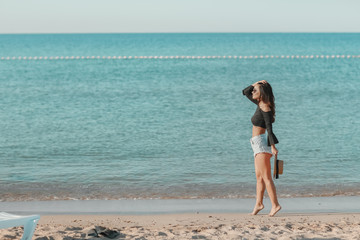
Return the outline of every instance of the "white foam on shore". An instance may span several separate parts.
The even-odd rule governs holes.
[[[39,214],[43,215],[66,214],[99,214],[104,215],[109,214],[132,215],[163,214],[186,213],[246,213],[251,212],[256,199],[169,199],[167,200],[83,200],[79,201],[75,200],[61,201],[40,201],[18,202],[0,202],[0,211],[2,211],[19,214]],[[290,198],[280,199],[279,201],[283,208],[281,212],[288,213],[347,213],[360,212],[360,196],[353,196],[349,197],[324,197],[302,198]],[[263,211],[270,211],[271,205],[269,199],[264,199],[265,208]]]

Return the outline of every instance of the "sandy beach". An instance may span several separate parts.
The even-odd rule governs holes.
[[[275,217],[268,217],[271,205],[268,198],[264,199],[265,208],[256,217],[248,214],[252,209],[255,199],[183,199],[123,200],[47,201],[9,202],[0,202],[1,211],[22,215],[39,214],[41,217],[34,235],[33,239],[40,240],[119,239],[257,239],[360,239],[360,225],[359,196],[346,197],[341,195],[336,197],[306,198],[285,198],[280,200],[283,208]],[[22,232],[22,228],[0,229],[0,239],[20,239]]]
[[[41,217],[33,238],[39,240],[52,239],[56,240],[71,239],[184,239],[360,239],[360,213],[351,213],[341,214],[337,213],[327,214],[323,213],[315,214],[298,214],[280,213],[276,216],[271,218],[264,213],[257,216],[251,216],[247,214],[231,213],[219,214],[191,213],[183,214],[139,215],[50,215]],[[0,235],[0,239],[20,239],[22,232],[22,228],[2,229]]]

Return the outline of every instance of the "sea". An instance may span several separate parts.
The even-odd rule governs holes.
[[[284,160],[284,172],[275,183],[280,198],[335,196],[360,196],[360,33],[135,33],[131,34],[0,34],[0,201],[155,199],[230,199],[255,197],[256,182],[253,155],[249,140],[252,133],[251,117],[257,107],[241,94],[244,88],[257,81],[265,79],[272,85],[276,106],[276,120],[272,128],[278,140],[279,159]]]

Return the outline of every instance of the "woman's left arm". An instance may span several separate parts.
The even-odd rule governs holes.
[[[277,156],[278,155],[278,151],[276,147],[275,148],[275,144],[271,145],[271,150],[273,155]]]
[[[278,140],[273,132],[272,127],[272,112],[270,111],[266,111],[268,112],[261,111],[263,115],[265,122],[266,127],[268,134],[268,146],[272,146],[278,143]]]

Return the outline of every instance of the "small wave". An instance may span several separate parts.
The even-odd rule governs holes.
[[[121,194],[103,193],[99,194],[95,193],[72,193],[70,192],[66,193],[62,192],[56,193],[55,192],[51,193],[28,192],[26,193],[10,193],[0,194],[0,201],[3,202],[28,201],[45,201],[90,200],[154,200],[177,199],[241,199],[256,198],[255,194],[216,194],[212,193],[206,194],[197,194],[195,193],[186,195],[166,194],[167,193],[159,194],[145,194],[139,193],[138,195],[134,194]],[[285,192],[279,193],[279,198],[323,197],[344,196],[360,196],[360,191],[353,189],[343,189],[345,190],[328,191],[330,192],[321,191],[312,193],[306,192],[302,193],[296,192]]]

